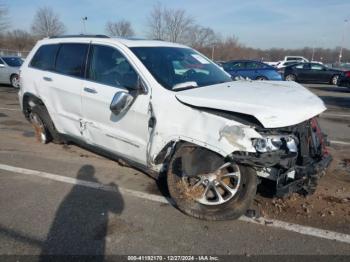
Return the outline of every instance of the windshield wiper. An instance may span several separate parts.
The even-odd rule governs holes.
[[[187,89],[194,88],[198,87],[198,84],[194,81],[189,81],[187,82],[179,83],[173,86],[172,89],[174,91],[178,91]]]

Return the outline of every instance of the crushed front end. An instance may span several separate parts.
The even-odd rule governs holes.
[[[232,153],[230,157],[236,162],[254,167],[260,177],[276,181],[276,196],[281,197],[289,194],[293,192],[298,192],[304,194],[312,194],[315,190],[319,179],[325,172],[326,168],[330,165],[332,158],[326,147],[328,143],[326,135],[322,133],[316,118],[312,118],[297,125],[281,128],[268,129],[259,127],[255,128],[263,137],[252,141],[257,153],[237,152]]]

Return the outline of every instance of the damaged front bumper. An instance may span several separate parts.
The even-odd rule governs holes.
[[[321,131],[315,118],[298,125],[281,129],[263,129],[258,131],[266,135],[287,134],[295,136],[298,141],[297,152],[290,151],[287,146],[283,147],[279,150],[272,152],[259,153],[235,152],[230,155],[231,160],[237,163],[250,166],[254,168],[259,176],[267,179],[276,181],[275,196],[282,197],[294,192],[298,192],[304,194],[312,194],[315,190],[319,179],[320,179],[333,159],[326,149],[327,142],[327,138]]]

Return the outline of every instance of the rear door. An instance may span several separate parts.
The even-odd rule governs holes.
[[[301,63],[303,64],[299,64],[293,67],[294,71],[295,74],[299,82],[300,81],[310,81],[311,78],[310,65],[309,63]]]
[[[55,60],[53,69],[49,71],[41,71],[41,77],[42,87],[41,93],[45,99],[44,103],[47,107],[56,127],[59,132],[78,138],[81,138],[81,129],[80,125],[81,115],[81,101],[82,79],[84,75],[85,67],[89,45],[88,43],[63,43],[58,46],[57,56],[51,59]]]
[[[89,56],[86,79],[83,84],[82,99],[83,121],[82,120],[84,138],[88,143],[125,157],[145,165],[147,164],[147,147],[150,135],[148,125],[150,117],[149,101],[150,99],[149,94],[135,94],[135,90],[131,88],[137,86],[138,75],[133,66],[128,60],[122,50],[112,46],[93,44]],[[119,114],[114,114],[110,109],[110,105],[113,98],[117,92],[126,92],[132,94],[134,98],[133,102],[126,112]]]
[[[246,77],[245,67],[245,63],[240,61],[236,61],[234,62],[229,62],[225,64],[224,65],[224,70],[228,72],[233,78],[241,76],[242,77]]]
[[[310,66],[310,81],[315,82],[329,82],[331,77],[331,73],[325,69],[327,68],[322,65],[317,63],[311,63]]]

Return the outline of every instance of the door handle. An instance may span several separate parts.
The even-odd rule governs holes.
[[[49,77],[43,77],[43,80],[50,82],[53,80]]]
[[[84,89],[85,92],[96,94],[97,92],[95,89],[86,87]]]

